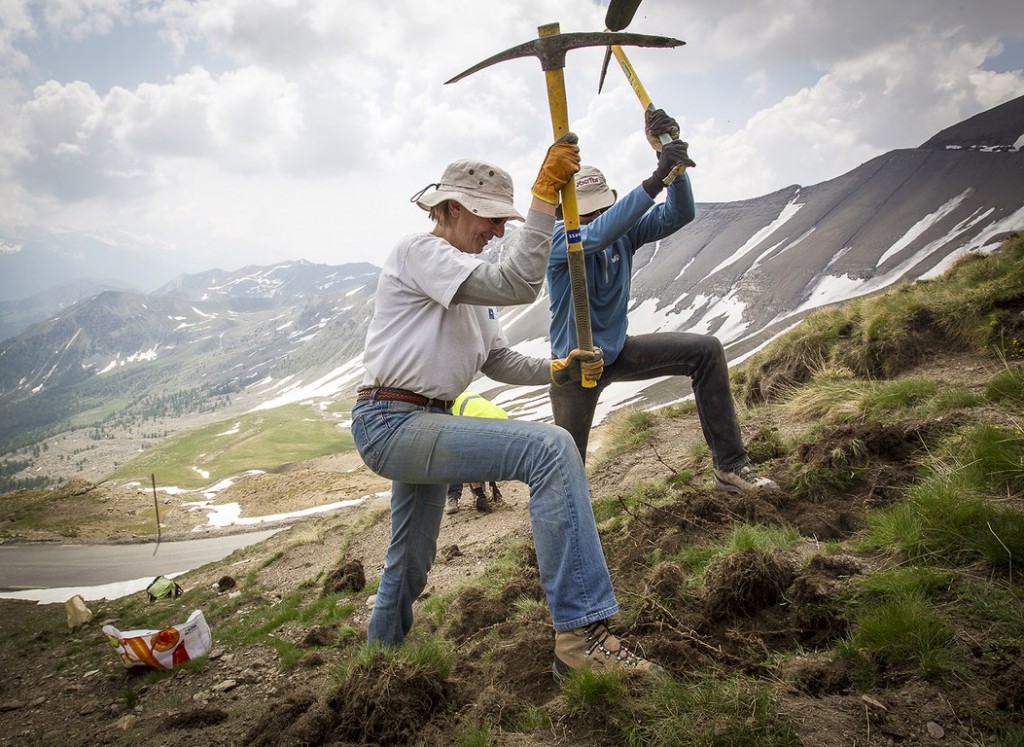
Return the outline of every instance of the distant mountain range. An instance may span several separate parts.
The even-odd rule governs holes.
[[[135,288],[148,292],[192,264],[152,237],[134,235],[121,231],[102,231],[86,232],[29,226],[0,226],[0,302],[18,301],[49,292],[56,287],[71,287],[85,279],[112,289]],[[97,268],[104,268],[102,277],[97,277]]]
[[[940,132],[918,148],[888,152],[835,179],[809,187],[794,186],[741,203],[698,203],[696,220],[675,235],[640,250],[637,256],[630,332],[685,330],[717,334],[735,362],[816,308],[911,280],[938,275],[963,253],[991,251],[1009,234],[1024,228],[1024,96]],[[203,400],[231,396],[236,405],[254,409],[314,397],[350,397],[361,376],[361,351],[379,269],[371,264],[328,266],[299,261],[229,273],[219,270],[183,276],[149,294],[103,286],[99,294],[79,285],[0,305],[0,331],[11,336],[0,344],[0,454],[94,419],[141,415],[158,394],[191,402],[185,411],[201,412]],[[529,355],[547,355],[548,302],[545,295],[530,306],[505,309],[503,317],[510,341]],[[613,385],[604,398],[600,415],[627,404],[658,404],[683,397],[688,390],[677,381]],[[548,418],[545,388],[511,388],[481,379],[473,388],[491,394],[517,417]],[[85,296],[69,305],[68,293]]]

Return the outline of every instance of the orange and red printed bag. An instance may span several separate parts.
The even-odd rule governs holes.
[[[105,625],[102,629],[115,649],[125,667],[147,666],[160,670],[168,670],[206,655],[212,646],[212,633],[201,610],[194,610],[184,624],[168,627],[161,630],[141,630],[121,631],[112,625]]]

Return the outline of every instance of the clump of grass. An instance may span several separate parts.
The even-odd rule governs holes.
[[[744,679],[724,680],[707,680],[686,684],[665,678],[659,679],[652,691],[638,698],[635,716],[623,725],[624,744],[651,747],[796,747],[801,744],[794,724],[787,718],[769,690]]]
[[[963,472],[971,482],[976,483],[980,489],[995,493],[1009,492],[1013,493],[1024,490],[1024,438],[1020,429],[1010,430],[986,424],[981,424],[960,434],[946,443],[939,456],[954,469]]]
[[[623,672],[611,671],[599,671],[587,669],[571,670],[562,680],[561,689],[570,713],[577,715],[597,709],[608,708],[621,701],[625,696],[627,691],[624,681],[627,675]]]
[[[725,552],[734,552],[747,549],[754,549],[766,552],[775,549],[788,549],[801,541],[801,537],[797,529],[787,526],[754,525],[744,524],[735,527],[723,550]]]
[[[1024,404],[1024,367],[1017,365],[1008,365],[990,378],[985,389],[985,398],[994,403],[1012,403],[1018,405]]]
[[[671,560],[694,579],[700,579],[707,568],[714,559],[723,552],[722,548],[707,544],[703,545],[693,544],[685,546],[672,556]],[[690,582],[696,587],[697,580]]]
[[[997,509],[986,496],[978,493],[976,484],[972,484],[961,475],[936,476],[911,488],[907,500],[898,506],[869,514],[866,543],[873,548],[896,547],[904,551],[914,562],[947,563],[969,565],[982,558],[997,568],[1012,570],[1014,559],[1024,558],[1024,515],[1012,509]]]
[[[861,316],[853,345],[837,346],[833,353],[833,359],[841,365],[847,366],[857,375],[864,378],[891,378],[915,363],[926,353],[930,353],[938,332],[934,313],[929,305],[930,298],[924,297],[911,286],[902,284],[890,292],[866,301],[860,310]]]
[[[279,665],[282,670],[288,670],[294,668],[306,653],[304,650],[291,641],[281,637],[275,636],[269,636],[265,642],[275,650],[279,659]]]
[[[912,416],[937,417],[962,408],[975,406],[980,400],[964,387],[951,385],[947,382],[927,377],[908,377],[877,384],[863,399],[860,408],[860,421],[890,422]]]
[[[315,597],[309,604],[305,604],[305,596],[301,588],[297,588],[274,605],[257,605],[249,614],[232,616],[232,622],[218,628],[217,639],[226,646],[233,647],[256,644],[269,646],[277,652],[281,668],[287,669],[295,666],[307,652],[279,632],[292,624],[304,626],[337,624],[349,619],[356,608],[350,603],[340,604],[341,595],[335,594]],[[337,640],[350,640],[358,632],[352,625],[339,629]],[[237,597],[235,611],[255,600],[251,591]]]
[[[545,729],[551,727],[551,718],[542,708],[532,703],[528,703],[513,719],[511,727],[513,731],[521,733]]]
[[[785,456],[790,450],[779,430],[775,428],[769,428],[757,433],[747,444],[747,452],[752,463],[761,464],[770,460]]]
[[[957,600],[963,604],[965,612],[978,621],[980,627],[986,630],[988,643],[994,649],[1008,651],[1015,659],[1021,641],[1024,637],[1024,615],[1020,614],[1024,606],[1024,588],[1017,584],[997,584],[987,583],[974,576],[963,576],[957,586]]]
[[[896,670],[931,678],[948,670],[954,660],[954,629],[921,591],[913,591],[899,598],[887,597],[876,605],[870,605],[857,616],[854,635],[837,648],[837,652],[861,667],[869,663],[876,671],[881,670],[891,674]]]
[[[486,724],[472,723],[463,726],[457,735],[456,742],[457,747],[489,747],[493,742],[490,728]]]
[[[931,475],[911,488],[904,502],[891,508],[869,514],[866,541],[872,547],[895,546],[905,551],[913,561],[970,564],[980,559],[1012,573],[1014,563],[1024,557],[1024,513],[1012,508],[994,505],[990,498],[993,493],[1020,491],[1024,485],[1024,441],[1019,435],[987,425],[981,425],[967,431],[945,445]]]
[[[614,531],[629,526],[633,518],[655,507],[666,505],[674,500],[672,489],[667,480],[641,481],[629,491],[619,496],[601,499],[593,502],[593,508],[596,521],[605,531]]]
[[[937,417],[963,409],[978,406],[980,398],[963,386],[952,386],[947,382],[927,377],[909,377],[888,381],[870,381],[853,378],[851,373],[844,369],[829,369],[800,388],[794,389],[785,405],[785,409],[795,417],[805,420],[832,423],[894,422],[913,417]]]
[[[454,649],[451,643],[442,639],[426,636],[420,631],[415,637],[406,640],[402,646],[396,648],[373,643],[360,647],[353,656],[339,663],[333,673],[335,682],[341,685],[347,679],[349,672],[357,667],[368,667],[378,659],[392,663],[405,663],[417,670],[429,673],[443,679],[448,679],[454,665]]]
[[[786,401],[782,407],[791,416],[801,420],[812,421],[848,422],[857,418],[859,411],[859,404],[871,387],[870,382],[856,379],[848,369],[840,368],[828,368],[797,386],[785,387],[784,392]]]
[[[850,489],[862,469],[839,463],[833,463],[832,467],[818,464],[799,464],[789,478],[788,483],[790,490],[796,495],[813,500],[818,496],[833,491],[845,491]]]
[[[918,594],[930,599],[935,595],[948,589],[958,576],[953,571],[943,568],[910,566],[897,568],[866,575],[860,578],[856,584],[857,594],[860,599],[875,602],[893,597],[898,598]]]
[[[537,619],[538,615],[542,616],[548,613],[546,602],[526,596],[521,596],[513,601],[513,608],[520,617]]]
[[[435,626],[439,627],[445,624],[448,618],[449,610],[457,596],[457,591],[453,591],[445,593],[432,595],[421,603],[424,614],[428,616]]]
[[[486,590],[493,592],[499,592],[505,588],[512,579],[520,575],[524,567],[536,565],[535,553],[532,544],[520,541],[514,544],[487,565],[478,583]]]
[[[748,405],[784,400],[802,385],[812,380],[817,372],[826,369],[833,350],[839,345],[848,343],[856,327],[855,319],[863,301],[853,300],[842,308],[822,309],[811,314],[798,326],[776,339],[766,348],[755,355],[731,376],[734,392]]]
[[[430,638],[403,646],[396,650],[395,657],[413,666],[414,668],[434,674],[445,680],[449,678],[454,665],[454,650],[449,642],[439,639]]]

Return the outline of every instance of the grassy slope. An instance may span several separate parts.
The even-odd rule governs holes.
[[[574,676],[558,691],[546,675],[552,641],[531,549],[511,536],[499,558],[455,588],[438,589],[420,604],[411,642],[394,654],[367,651],[362,644],[366,597],[375,589],[377,562],[361,572],[359,543],[382,543],[387,517],[374,514],[338,533],[315,529],[239,561],[237,595],[219,595],[209,587],[217,568],[189,575],[183,600],[151,607],[135,597],[112,603],[102,612],[124,628],[173,622],[185,609],[202,608],[216,623],[219,647],[236,661],[189,667],[180,674],[101,682],[105,700],[145,701],[145,717],[120,736],[105,708],[81,714],[110,744],[217,744],[620,745],[918,745],[944,743],[1006,747],[1024,744],[1024,591],[1019,568],[1024,551],[1024,333],[1024,240],[1016,238],[990,258],[969,257],[938,282],[921,283],[814,315],[736,371],[734,385],[752,458],[784,487],[777,493],[731,499],[710,491],[707,452],[691,405],[617,417],[606,458],[592,467],[596,514],[623,611],[614,624],[670,670],[670,677],[655,681],[607,676]],[[233,674],[242,680],[269,663],[281,687],[273,692],[248,689],[244,698],[207,707],[192,698]],[[74,669],[100,668],[108,651],[64,646]],[[60,639],[61,619],[51,616],[42,632],[17,633],[14,642]],[[177,460],[188,464],[219,444],[212,428]],[[0,727],[32,717],[23,709],[0,719]]]
[[[328,414],[322,416],[317,406],[297,404],[243,415],[170,437],[118,469],[111,475],[111,479],[148,481],[149,475],[155,474],[159,484],[195,488],[251,470],[268,471],[286,464],[353,449],[349,431],[335,427],[337,420]]]

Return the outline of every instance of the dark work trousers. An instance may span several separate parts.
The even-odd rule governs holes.
[[[549,387],[555,425],[568,429],[585,461],[588,440],[600,394],[606,386],[618,381],[634,381],[669,376],[690,376],[702,432],[711,452],[714,468],[727,471],[735,470],[748,463],[749,459],[743,444],[729,383],[728,366],[724,349],[719,340],[713,336],[684,333],[653,333],[627,337],[621,353],[613,363],[604,367],[603,375],[593,388],[585,388],[577,383]]]

